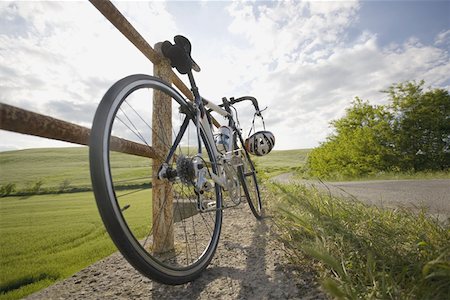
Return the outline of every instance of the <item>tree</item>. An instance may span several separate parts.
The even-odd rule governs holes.
[[[424,92],[423,89],[424,81],[419,83],[409,82],[392,85],[387,92],[390,96],[392,102],[391,109],[395,117],[392,125],[394,134],[396,138],[395,144],[398,158],[402,158],[400,166],[402,170],[444,170],[450,168],[450,96],[448,91],[441,89],[435,89]]]
[[[330,122],[335,131],[325,142],[311,152],[307,163],[310,174],[314,176],[327,177],[353,177],[373,174],[378,172],[393,171],[399,171],[446,170],[450,168],[450,96],[448,91],[441,89],[435,89],[424,92],[423,88],[424,82],[417,83],[409,82],[392,85],[386,92],[390,96],[388,105],[372,105],[368,102],[357,98],[352,102],[352,106],[346,110],[346,114],[340,119]]]
[[[390,124],[392,116],[385,106],[373,106],[357,97],[352,103],[352,107],[348,108],[344,117],[331,122],[335,132],[320,147],[313,150],[309,157],[308,164],[310,172],[313,176],[330,177],[335,177],[340,175],[353,177],[373,174],[381,170],[389,169],[394,158],[393,138],[390,128]]]

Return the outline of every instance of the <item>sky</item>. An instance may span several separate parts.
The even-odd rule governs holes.
[[[356,96],[375,104],[386,104],[388,100],[382,91],[394,83],[425,80],[427,87],[450,89],[450,1],[292,1],[278,2],[256,1],[247,2],[203,1],[168,1],[136,2],[112,1],[116,6],[151,45],[169,39],[178,34],[186,35],[192,43],[192,56],[203,70],[196,74],[196,81],[204,97],[219,104],[222,97],[256,96],[261,108],[268,107],[264,114],[266,129],[276,134],[276,150],[317,147],[332,131],[329,121],[342,117]],[[97,106],[106,90],[116,81],[130,74],[141,73],[152,74],[152,64],[88,2],[0,2],[0,102],[48,115],[84,126],[90,127]],[[70,144],[0,130],[0,151],[29,148],[74,146]],[[239,114],[241,120],[252,120],[251,107],[244,107]]]

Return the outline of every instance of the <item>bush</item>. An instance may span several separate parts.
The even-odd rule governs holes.
[[[16,191],[16,184],[10,183],[8,183],[8,184],[0,186],[0,197],[5,197],[10,195]]]
[[[60,183],[58,190],[59,193],[62,193],[68,191],[69,188],[71,183],[70,180],[66,179]]]
[[[38,194],[42,191],[42,187],[44,182],[41,180],[39,180],[33,183],[28,182],[25,190],[25,194]]]

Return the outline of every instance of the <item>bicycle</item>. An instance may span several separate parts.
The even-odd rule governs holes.
[[[167,41],[162,51],[180,73],[188,75],[194,97],[194,102],[188,101],[176,90],[159,78],[142,74],[132,75],[119,80],[106,92],[97,109],[92,127],[89,152],[92,183],[98,208],[105,227],[117,247],[130,264],[147,277],[162,283],[173,285],[186,283],[198,277],[211,261],[218,245],[221,230],[223,210],[240,205],[242,198],[246,199],[254,216],[259,219],[263,217],[263,208],[255,168],[244,142],[234,105],[243,101],[251,101],[256,111],[255,116],[262,117],[257,101],[254,97],[222,98],[222,104],[217,105],[201,97],[191,70],[199,68],[190,55],[191,44],[185,37],[175,36],[175,46]],[[118,138],[133,140],[151,149],[150,144],[159,143],[165,150],[161,153],[154,153],[156,160],[163,163],[151,167],[153,176],[165,183],[167,188],[163,191],[164,199],[160,199],[161,208],[152,208],[148,186],[150,162],[144,162],[138,158],[124,158],[124,154],[113,153],[111,143]],[[164,94],[171,102],[173,113],[169,113],[172,119],[173,127],[166,136],[159,136],[151,125],[154,118],[159,127],[165,123],[159,121],[163,114],[152,110],[151,101],[154,91]],[[166,216],[165,205],[173,202],[173,209],[170,232],[166,240],[158,243],[166,248],[161,250],[153,236],[160,221]],[[219,133],[214,133],[211,112],[217,113],[228,120],[228,124],[219,128]],[[130,174],[125,164],[136,166],[137,173]]]

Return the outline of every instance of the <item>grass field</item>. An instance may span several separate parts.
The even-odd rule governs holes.
[[[312,149],[298,149],[294,150],[284,150],[272,151],[268,156],[259,157],[253,156],[252,159],[256,162],[257,168],[264,172],[268,177],[274,176],[282,173],[295,171],[303,166],[306,162],[309,153]]]
[[[273,185],[271,189],[271,208],[275,215],[275,221],[282,232],[282,240],[293,263],[303,270],[313,268],[319,275],[323,287],[334,299],[449,299],[450,291],[450,225],[441,223],[424,213],[417,214],[402,209],[390,210],[366,205],[361,202],[342,199],[302,186]],[[311,264],[311,258],[317,262]]]
[[[23,190],[29,188],[37,182],[42,181],[42,187],[49,189],[57,189],[66,181],[72,187],[91,187],[89,167],[88,147],[74,147],[75,148],[30,149],[28,150],[0,152],[0,185],[11,183],[16,184],[17,190]],[[151,177],[151,160],[135,156],[118,153],[114,153],[111,158],[114,163],[115,173],[123,179],[138,177]]]
[[[0,299],[16,299],[43,288],[78,271],[113,252],[115,248],[105,231],[96,207],[92,192],[82,193],[38,195],[27,197],[10,197],[0,198],[0,242],[1,246]],[[16,185],[17,190],[26,190],[41,180],[43,189],[56,190],[65,182],[72,187],[91,187],[87,147],[36,149],[4,152],[0,153],[0,185],[11,183]],[[113,174],[124,181],[137,178],[147,183],[151,173],[151,161],[144,158],[114,153],[112,158],[114,169]],[[268,156],[255,158],[259,167],[268,173],[275,173],[301,166],[305,161],[308,150],[291,150],[287,151],[275,151]],[[127,210],[127,214],[135,210],[133,223],[139,226],[151,214],[150,207],[143,207],[152,203],[144,201],[150,190],[144,192],[139,192],[141,201],[134,205],[134,210]],[[127,201],[125,196],[121,201]]]
[[[73,148],[33,149],[17,151],[0,152],[0,185],[4,185],[9,183],[16,184],[16,190],[26,190],[33,186],[37,181],[42,181],[42,188],[47,189],[59,189],[62,184],[66,181],[70,187],[91,187],[89,167],[88,147],[75,147]],[[254,157],[258,167],[270,175],[276,175],[283,172],[290,171],[302,166],[306,162],[307,155],[310,150],[285,150],[281,151],[274,151],[269,155],[262,157]],[[140,178],[141,180],[132,182],[137,183],[148,182],[151,175],[151,161],[145,158],[117,153],[113,153],[110,161],[113,161],[114,175],[125,181],[134,178]]]
[[[17,299],[48,286],[56,281],[69,276],[115,251],[115,247],[106,232],[97,210],[93,194],[89,192],[81,193],[50,195],[38,195],[25,198],[15,197],[0,198],[0,257],[1,261],[0,282],[0,299]],[[151,190],[147,189],[134,194],[133,210],[129,209],[127,213],[133,220],[133,224],[139,226],[145,222],[150,225],[151,219]],[[120,201],[126,201],[125,195]]]
[[[419,220],[412,215],[399,212],[380,211],[355,202],[347,205],[339,200],[316,195],[311,191],[288,188],[275,191],[270,197],[278,200],[271,203],[285,209],[277,215],[284,232],[284,237],[295,263],[302,264],[301,257],[312,257],[323,263],[319,269],[325,287],[337,298],[380,298],[389,297],[423,298],[443,295],[441,282],[449,283],[449,232],[422,215]],[[91,192],[37,195],[26,197],[5,197],[0,199],[0,299],[15,299],[23,297],[70,275],[113,252],[115,248],[104,229]],[[40,180],[46,189],[58,189],[65,181],[72,187],[91,187],[87,147],[77,148],[38,149],[4,152],[0,153],[0,185],[11,183],[16,184],[18,189],[27,189]],[[294,172],[304,165],[310,150],[289,150],[285,151],[274,151],[268,156],[254,158],[261,175],[266,178],[285,172]],[[151,173],[150,160],[121,154],[113,154],[114,174],[124,181],[136,179],[147,183]],[[132,194],[139,199],[127,212],[134,225],[146,232],[143,222],[150,223],[151,210],[150,189]],[[423,290],[425,294],[420,294],[418,288]],[[127,202],[126,195],[121,201]]]

